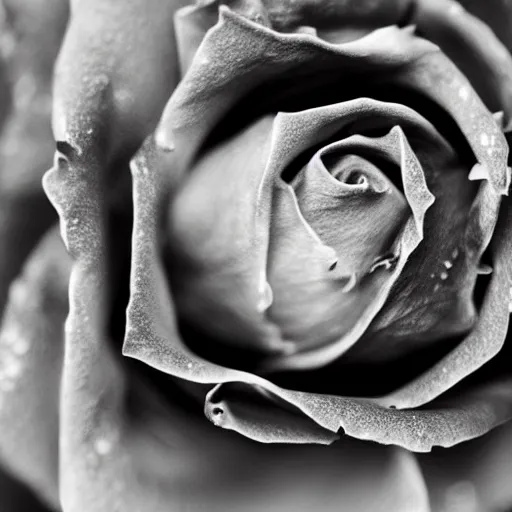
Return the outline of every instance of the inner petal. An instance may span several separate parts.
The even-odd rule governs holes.
[[[398,259],[400,234],[411,215],[411,211],[403,194],[372,162],[355,154],[345,155],[336,142],[318,151],[298,174],[289,186],[282,182],[275,187],[269,254],[268,275],[275,299],[268,312],[270,319],[280,327],[283,338],[295,344],[297,351],[305,351],[327,345],[361,329],[374,312],[375,299],[386,286],[395,270]],[[322,246],[332,249],[338,257],[334,265],[322,258],[320,250]],[[323,244],[315,244],[311,233],[318,237]]]
[[[380,256],[387,254],[403,223],[410,213],[405,197],[387,176],[373,163],[367,159],[355,154],[344,154],[342,146],[337,142],[320,150],[292,182],[302,215],[323,242],[333,248],[337,253],[340,260],[340,267],[345,273],[363,275],[370,271],[371,267]]]

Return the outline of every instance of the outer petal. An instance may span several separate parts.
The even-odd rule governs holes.
[[[444,52],[448,55],[468,78],[471,83],[491,111],[503,110],[506,115],[506,120],[510,120],[512,115],[512,102],[509,92],[512,82],[512,58],[508,50],[497,38],[488,26],[465,10],[457,0],[427,0],[417,2],[415,11],[411,23],[415,24],[422,35],[440,46]]]
[[[510,422],[482,438],[463,444],[448,451],[444,450],[434,451],[430,454],[418,458],[424,472],[431,497],[432,509],[442,511],[454,509],[477,512],[484,511],[508,511],[512,505],[512,493],[510,487],[510,476],[512,472],[512,426]]]
[[[158,0],[116,0],[107,2],[75,0],[71,2],[71,20],[56,68],[53,125],[56,140],[68,142],[79,151],[94,132],[102,131],[103,145],[109,159],[130,157],[155,125],[164,105],[178,80],[178,72],[172,22],[174,11],[185,2]]]
[[[0,457],[10,469],[40,494],[54,507],[58,507],[58,438],[59,434],[58,403],[61,370],[63,355],[62,332],[67,310],[67,290],[70,267],[70,261],[56,230],[53,230],[36,249],[26,265],[22,275],[12,283],[0,333]]]
[[[51,164],[53,145],[49,119],[51,108],[51,71],[64,30],[67,17],[67,2],[60,0],[45,2],[22,0],[18,2],[4,2],[0,8],[0,80],[2,84],[0,94],[0,125],[2,129],[0,140],[0,250],[0,312],[4,307],[10,283],[20,270],[25,259],[43,234],[56,219],[40,187],[41,177]]]
[[[219,23],[206,36],[191,67],[168,103],[156,133],[156,139],[163,164],[169,166],[172,175],[180,176],[186,171],[207,137],[229,111],[250,92],[254,91],[259,86],[285,76],[291,77],[303,69],[310,69],[313,76],[320,70],[332,83],[334,70],[339,73],[349,69],[361,73],[370,67],[376,73],[387,71],[389,79],[421,55],[435,50],[434,46],[396,28],[390,28],[375,32],[355,42],[337,46],[331,45],[311,36],[279,34],[238,16],[225,7],[221,7]],[[173,148],[172,156],[167,152]]]

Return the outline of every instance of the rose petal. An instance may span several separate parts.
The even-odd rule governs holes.
[[[420,161],[424,162],[425,173],[429,187],[437,200],[426,215],[424,227],[425,240],[411,256],[384,306],[363,339],[346,356],[353,361],[382,361],[394,358],[416,350],[420,347],[468,332],[475,322],[476,311],[473,299],[473,292],[480,268],[482,252],[487,245],[494,226],[495,218],[493,211],[499,207],[500,195],[488,196],[493,192],[486,181],[482,183],[479,190],[468,179],[468,169],[451,150],[440,144],[440,140],[432,139],[432,146],[411,137],[411,142]],[[480,229],[481,207],[489,207],[492,214],[484,216],[491,224]]]
[[[84,2],[73,1],[70,23],[55,72],[54,105],[53,121],[55,138],[59,141],[65,141],[80,150],[93,133],[95,138],[101,130],[105,153],[111,158],[117,158],[121,155],[130,157],[154,127],[166,101],[178,81],[178,73],[173,30],[173,17],[175,10],[184,4],[186,0],[152,0],[150,5],[144,0],[115,1],[106,3],[100,0]]]
[[[512,14],[510,8],[506,0],[490,0],[484,5],[478,0],[460,0],[460,4],[475,16],[479,18],[489,25],[508,49],[512,49],[512,39],[510,29],[512,22]]]
[[[342,70],[341,62],[360,58],[371,45],[370,60],[364,60],[364,67],[375,64],[377,72],[386,66],[388,73],[380,73],[394,81],[393,68],[401,71],[400,79],[404,81],[412,75],[419,90],[427,69],[417,66],[421,56],[433,51],[433,47],[424,41],[413,40],[407,33],[392,29],[378,32],[356,42],[343,45],[338,48],[297,35],[277,35],[222,9],[221,21],[206,37],[188,73],[168,105],[156,137],[159,148],[149,148],[148,167],[157,178],[150,187],[141,180],[135,180],[135,237],[132,276],[132,296],[128,312],[128,330],[123,353],[140,359],[161,370],[186,379],[206,383],[236,381],[256,384],[300,409],[322,426],[336,432],[341,424],[348,434],[401,445],[416,450],[427,450],[434,445],[450,445],[481,434],[507,417],[508,409],[500,401],[490,405],[501,413],[491,417],[481,415],[485,402],[438,411],[392,411],[367,402],[283,390],[258,377],[209,363],[190,352],[179,339],[163,267],[158,259],[159,249],[157,222],[161,200],[165,197],[169,170],[178,178],[189,165],[211,129],[234,103],[257,84],[289,69],[316,62],[321,55],[333,59]],[[507,169],[500,164],[504,151],[501,147],[491,162],[497,164],[489,173],[493,187],[501,192],[507,183]],[[477,148],[476,132],[465,127],[465,132],[472,145]],[[398,49],[398,38],[407,49],[413,43],[415,49],[404,53]],[[477,98],[474,105],[476,113],[487,112]],[[474,150],[484,163],[488,163],[487,152]],[[457,91],[461,76],[451,69]],[[260,55],[265,55],[264,73],[258,64]],[[461,126],[468,113],[464,112],[458,116]],[[287,52],[278,52],[281,43],[286,45]],[[176,148],[172,154],[166,153],[162,148]],[[240,56],[241,60],[231,60],[234,51]],[[447,93],[443,98],[444,105],[452,98]],[[418,425],[422,426],[424,434],[418,437]],[[248,37],[254,38],[250,45],[244,44]],[[447,92],[443,85],[441,95]],[[239,54],[241,48],[248,53]],[[422,420],[419,425],[416,415]]]
[[[215,387],[209,394],[206,400],[205,415],[216,425],[226,429],[244,433],[247,437],[263,443],[324,444],[331,444],[338,436],[321,427],[306,416],[302,414],[300,410],[289,407],[287,403],[282,403],[255,386],[248,386],[240,383],[229,385],[229,396],[227,401],[223,401],[222,396],[218,396],[222,386]]]
[[[175,26],[180,68],[182,76],[186,73],[192,62],[197,50],[208,30],[214,26],[217,22],[219,17],[219,5],[226,4],[233,6],[237,13],[254,22],[269,26],[268,12],[260,0],[253,0],[238,2],[231,0],[210,0],[206,2],[197,2],[193,5],[187,6],[180,9],[176,12],[175,19]]]
[[[493,388],[475,395],[468,394],[432,410],[390,410],[367,400],[347,398],[285,390],[260,377],[211,363],[194,354],[181,340],[176,325],[175,313],[161,260],[158,225],[159,194],[166,179],[165,170],[158,167],[161,161],[157,149],[148,141],[141,156],[154,179],[150,181],[135,172],[134,177],[135,222],[134,231],[135,240],[132,264],[132,294],[127,313],[127,330],[123,353],[140,360],[161,371],[187,380],[208,384],[239,382],[257,386],[308,416],[321,426],[335,433],[341,426],[348,435],[387,444],[395,444],[417,451],[428,451],[435,445],[449,446],[484,433],[512,416],[512,404],[508,396],[496,394]],[[228,423],[237,426],[248,425],[242,421]],[[274,432],[268,438],[277,439]],[[268,426],[272,429],[273,423],[269,419]],[[242,429],[240,433],[250,433]]]
[[[455,506],[466,511],[472,511],[477,512],[483,510],[502,512],[509,510],[512,505],[512,493],[510,487],[510,475],[512,471],[512,425],[510,422],[481,438],[461,445],[448,451],[443,450],[435,451],[427,455],[419,457],[419,461],[425,474],[434,510],[445,510]]]
[[[509,204],[504,204],[500,218],[500,224],[496,229],[491,247],[491,253],[493,270],[478,319],[473,329],[463,341],[445,357],[425,373],[400,389],[379,400],[380,404],[387,405],[392,404],[399,408],[411,408],[427,403],[476,370],[496,355],[503,346],[509,323],[509,307],[510,289],[512,285],[512,270],[510,256],[512,249],[512,239],[510,227],[512,220],[512,212]]]
[[[512,58],[509,52],[497,38],[488,26],[465,10],[458,1],[451,0],[425,0],[417,3],[412,23],[415,23],[422,36],[439,45],[468,78],[474,88],[484,100],[490,111],[505,110],[507,120],[511,120],[512,112],[512,100],[509,93],[512,82]]]
[[[70,262],[57,231],[53,230],[34,251],[27,263],[22,274],[11,286],[0,332],[0,452],[2,460],[20,478],[43,496],[46,502],[56,507],[58,503],[58,461],[59,407],[58,401],[63,353],[62,332],[67,310],[67,290],[70,267]]]
[[[41,178],[50,165],[54,147],[49,118],[51,110],[51,71],[63,34],[67,17],[67,2],[63,0],[53,0],[44,4],[27,1],[6,2],[0,8],[0,28],[2,35],[0,46],[0,73],[2,85],[0,104],[0,124],[2,128],[0,139],[0,240],[0,313],[4,307],[10,283],[21,269],[24,262],[42,235],[56,219],[55,215],[47,201],[40,186]]]
[[[45,186],[59,210],[67,244],[75,259],[70,284],[70,311],[66,326],[66,354],[61,395],[60,468],[61,503],[64,509],[71,512],[87,509],[101,511],[131,508],[149,508],[156,512],[177,508],[207,506],[209,510],[250,510],[253,502],[246,497],[258,493],[257,509],[281,511],[293,501],[293,510],[309,510],[312,503],[320,502],[325,510],[340,510],[340,503],[346,504],[349,511],[355,503],[374,511],[376,503],[405,510],[428,510],[425,487],[418,468],[409,453],[392,450],[378,450],[369,444],[353,449],[350,444],[343,443],[345,458],[340,460],[337,450],[326,452],[315,447],[295,448],[273,446],[271,451],[243,440],[220,435],[207,424],[197,424],[173,398],[164,408],[157,395],[121,367],[105,337],[105,303],[108,293],[104,280],[105,270],[104,245],[90,242],[101,239],[104,229],[99,211],[101,199],[90,177],[100,175],[99,156],[91,152],[88,156],[88,173],[81,169],[84,164],[75,156],[60,160],[59,165],[45,177]],[[135,171],[136,231],[144,226],[145,243],[134,246],[133,293],[130,305],[126,352],[132,350],[143,329],[154,338],[155,317],[167,312],[170,297],[159,260],[154,199],[163,179],[162,173],[154,173],[154,182]],[[178,358],[175,362],[206,380],[217,371],[229,376],[242,375],[199,360],[174,338],[175,347],[162,346],[163,352]],[[164,314],[158,324],[159,334],[168,335],[173,331],[173,315]],[[354,483],[374,479],[375,472],[387,475],[371,491]],[[156,150],[148,144],[144,147],[146,163],[153,172],[151,153]],[[79,229],[72,223],[80,211]],[[230,464],[219,464],[218,460],[230,460]],[[155,296],[153,286],[160,288]],[[244,475],[242,482],[236,476]]]
[[[270,151],[273,117],[267,117],[210,151],[193,167],[189,178],[173,199],[169,214],[169,233],[170,277],[178,311],[185,318],[199,325],[202,332],[209,332],[219,339],[265,351],[282,351],[283,347],[278,329],[263,316],[271,300],[266,272],[271,202],[270,192],[264,182],[268,173],[267,161]],[[138,172],[146,173],[144,165],[138,165]]]
[[[175,148],[172,158],[162,148],[160,157],[174,176],[182,176],[205,139],[233,106],[246,95],[260,85],[296,70],[310,69],[313,75],[320,70],[332,81],[334,72],[343,74],[343,68],[363,73],[370,65],[374,73],[392,78],[406,69],[418,57],[436,48],[427,42],[411,36],[408,32],[392,27],[377,31],[359,40],[340,45],[330,45],[312,37],[299,34],[279,34],[247,20],[222,5],[219,22],[205,37],[188,72],[167,104],[156,134],[157,144],[163,148]]]
[[[289,341],[298,341],[299,348],[308,337],[315,345],[313,349],[270,359],[265,365],[266,369],[290,369],[318,367],[338,357],[356,342],[380,309],[409,256],[422,239],[423,219],[425,212],[433,202],[433,197],[428,190],[423,173],[400,129],[391,133],[400,155],[403,181],[408,199],[414,214],[405,224],[393,226],[394,231],[403,230],[398,238],[401,247],[395,251],[399,256],[390,273],[380,269],[353,291],[344,295],[350,274],[341,264],[338,272],[328,272],[335,260],[333,255],[314,242],[307,225],[300,219],[285,188],[277,189],[274,208],[272,241],[274,245],[270,247],[269,278],[272,286],[276,288],[275,303],[269,310],[269,315],[283,330],[283,337]],[[276,146],[270,158],[275,167],[268,176],[276,176],[304,150],[328,139],[352,122],[383,118],[391,124],[402,122],[409,124],[421,118],[405,107],[364,98],[292,114],[280,114],[276,123]],[[323,212],[326,191],[321,191]],[[339,260],[346,259],[343,254],[338,254]],[[346,323],[339,322],[340,317],[347,319]],[[390,253],[391,245],[383,251]]]

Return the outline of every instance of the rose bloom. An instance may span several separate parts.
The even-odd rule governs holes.
[[[208,0],[192,5],[166,0],[20,0],[0,1],[0,308],[0,463],[5,473],[0,479],[0,511],[130,512],[191,511],[303,511],[506,512],[512,505],[512,407],[511,342],[507,337],[512,286],[509,138],[512,116],[512,10],[504,0],[333,0]]]

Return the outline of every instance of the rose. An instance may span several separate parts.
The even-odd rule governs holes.
[[[261,441],[330,442],[341,424],[348,434],[421,451],[471,438],[506,420],[510,412],[506,374],[497,363],[487,374],[475,371],[502,346],[508,323],[507,206],[501,197],[509,184],[503,131],[506,127],[509,55],[481,23],[453,5],[444,2],[408,11],[405,5],[342,5],[339,12],[309,11],[306,4],[294,7],[233,5],[193,55],[207,28],[217,21],[217,5],[187,9],[177,16],[181,68],[192,66],[168,104],[155,138],[149,137],[133,163],[135,216],[132,274],[125,352],[182,379],[218,385],[207,396],[207,413],[215,422]],[[141,3],[98,5],[76,2],[57,71],[54,124],[58,152],[54,169],[46,176],[45,187],[60,214],[65,243],[74,261],[70,284],[70,312],[66,328],[66,356],[61,364],[60,344],[51,343],[63,319],[69,263],[53,232],[34,252],[26,270],[11,288],[4,319],[6,403],[26,433],[26,449],[12,457],[12,448],[3,447],[12,468],[55,502],[55,446],[31,433],[36,421],[43,439],[56,439],[58,376],[62,365],[62,394],[59,404],[60,498],[65,510],[156,509],[195,499],[186,493],[186,469],[174,480],[164,472],[177,453],[162,441],[172,433],[192,475],[209,475],[219,453],[235,459],[274,465],[277,454],[308,497],[315,485],[294,468],[294,459],[318,468],[326,481],[340,470],[343,482],[353,483],[339,458],[360,458],[356,481],[364,481],[366,465],[379,464],[394,450],[341,443],[342,452],[258,447],[196,423],[177,405],[177,381],[164,381],[174,404],[164,408],[147,383],[158,375],[120,364],[117,345],[126,276],[119,260],[129,248],[122,228],[128,223],[125,164],[154,127],[173,86],[173,47],[168,6]],[[425,347],[449,334],[464,334],[464,339],[425,373],[378,399],[346,398],[310,392],[329,371],[322,365],[338,359],[345,373],[356,367],[378,372],[378,360],[390,366],[398,355],[417,352],[402,342],[411,333]],[[267,379],[221,367],[199,357],[179,337],[174,310],[190,323],[213,335],[215,359],[236,334],[267,357],[256,363],[265,371],[287,368],[304,380],[304,369],[319,368],[306,382],[279,389],[271,382],[287,376],[270,374]],[[372,216],[361,231],[367,233],[384,213],[393,212],[393,223],[383,222],[359,251],[346,251],[362,238],[348,235],[337,266],[322,236],[332,238],[335,219],[325,210],[315,219],[315,196],[343,188],[347,214]],[[417,88],[432,99],[425,109],[416,97],[408,108],[368,100],[339,103],[327,72],[345,65],[353,78],[368,74],[378,95],[397,86]],[[9,282],[52,217],[28,218],[24,212],[39,209],[18,186],[11,201],[18,207],[4,237],[21,255],[4,259]],[[400,452],[388,468],[388,486],[407,511],[425,505],[425,491],[408,452]],[[291,269],[307,270],[306,260],[337,281],[336,308],[355,317],[348,336],[325,310],[326,287],[315,294]],[[276,177],[303,152],[328,142],[293,179],[299,209],[323,235],[308,238],[306,251],[298,245],[308,233],[284,209],[297,213],[291,192]],[[272,259],[268,276],[274,304],[264,308],[283,332],[293,333],[294,344],[258,333],[257,306],[271,303],[266,281],[251,266],[259,257]],[[476,316],[469,299],[490,237],[489,258],[494,268]],[[417,22],[420,33],[441,44],[471,80],[471,85],[443,54],[408,30],[389,28],[373,33],[370,29],[396,22]],[[271,126],[259,117],[303,101],[307,93],[316,110],[281,115],[274,123],[273,147],[264,145]],[[217,185],[218,162],[236,164],[253,172],[240,176],[229,169],[236,195]],[[379,150],[395,169],[406,156],[398,188],[371,162]],[[244,232],[257,204],[260,219],[272,212],[274,251],[264,241],[271,228]],[[375,509],[358,492],[333,496],[333,507]],[[449,277],[461,298],[442,296],[438,304],[422,306]],[[273,162],[255,200],[253,178],[269,155]],[[427,169],[441,164],[450,178],[422,175],[413,152]],[[16,377],[22,374],[28,400],[20,407],[15,400]],[[383,280],[368,293],[347,295],[372,278]],[[246,128],[225,116],[237,104]],[[339,166],[344,185],[335,183],[326,172]],[[17,242],[20,220],[31,228],[23,242]],[[300,310],[290,310],[294,297],[309,293]],[[439,315],[439,304],[455,304],[448,319]],[[349,148],[358,154],[345,166],[340,152]],[[390,237],[401,251],[380,252]],[[338,49],[320,40],[353,40]],[[347,18],[364,28],[354,32],[343,28]],[[198,428],[189,435],[201,448],[191,447],[181,432]],[[321,37],[298,25],[314,22]],[[236,497],[223,497],[231,508],[241,509]],[[431,282],[431,290],[407,288],[412,274],[415,288]],[[402,493],[399,478],[406,478],[411,496]],[[464,249],[451,247],[464,230]],[[414,305],[403,315],[405,291]],[[45,338],[31,351],[36,331]],[[187,401],[202,388],[186,389]],[[467,63],[462,48],[478,58]],[[296,69],[306,71],[297,88]],[[493,121],[489,109],[505,111]],[[221,474],[219,482],[233,481],[233,475]],[[211,245],[199,245],[212,230]],[[44,383],[49,393],[33,394]],[[169,261],[170,291],[164,267]],[[473,371],[476,377],[455,385]],[[342,138],[328,140],[345,128]],[[487,103],[480,103],[473,86]],[[356,340],[354,347],[338,358]]]

